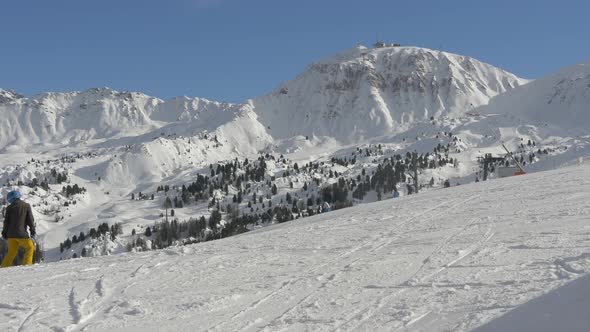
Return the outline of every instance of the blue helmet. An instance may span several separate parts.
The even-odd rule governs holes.
[[[6,199],[9,204],[11,204],[14,200],[19,199],[21,198],[21,194],[20,192],[15,190],[8,193]]]

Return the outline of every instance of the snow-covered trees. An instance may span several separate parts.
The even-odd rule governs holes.
[[[62,188],[62,194],[67,197],[77,194],[83,193],[87,190],[83,187],[81,187],[76,184],[75,184],[72,186],[68,185]]]

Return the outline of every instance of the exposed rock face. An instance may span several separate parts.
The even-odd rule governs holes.
[[[12,102],[18,99],[24,98],[25,97],[21,95],[14,91],[10,90],[6,90],[0,89],[0,104],[3,104]]]

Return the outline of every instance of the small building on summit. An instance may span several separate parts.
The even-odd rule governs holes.
[[[377,41],[374,45],[374,48],[378,48],[393,47],[399,47],[402,45],[398,43],[386,43],[381,41]]]

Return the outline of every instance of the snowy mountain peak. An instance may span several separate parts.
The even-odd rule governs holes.
[[[395,46],[369,49],[363,46],[356,46],[307,67],[305,71],[293,80],[283,84],[271,94],[254,100],[254,108],[265,124],[273,128],[273,134],[286,138],[298,135],[316,135],[333,137],[340,141],[353,142],[373,137],[397,133],[406,130],[416,122],[433,117],[462,115],[477,106],[487,104],[492,97],[528,82],[503,70],[467,57],[424,48]]]

